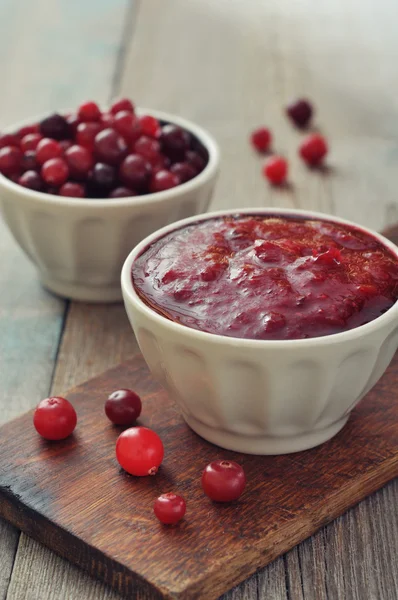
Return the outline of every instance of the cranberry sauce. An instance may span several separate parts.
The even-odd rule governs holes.
[[[398,262],[395,256],[375,238],[359,229],[326,221],[276,217],[241,216],[209,219],[175,231],[154,243],[135,261],[132,270],[133,284],[141,299],[156,311],[175,322],[210,333],[241,338],[269,340],[299,339],[323,336],[348,330],[373,320],[388,310],[398,298]]]

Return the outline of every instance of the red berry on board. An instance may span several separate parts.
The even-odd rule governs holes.
[[[319,165],[327,154],[328,152],[328,146],[326,141],[324,137],[319,134],[311,134],[305,138],[299,147],[299,154],[308,165],[313,166]]]
[[[94,101],[88,101],[82,104],[81,104],[78,110],[78,118],[82,121],[89,122],[94,121],[99,121],[101,117],[101,112],[98,106]]]
[[[53,139],[47,138],[43,138],[38,144],[36,150],[36,159],[39,164],[42,165],[47,161],[54,158],[61,157],[63,153],[62,149],[59,143]]]
[[[251,142],[253,146],[256,150],[260,152],[264,152],[268,151],[272,141],[272,136],[270,130],[264,127],[261,127],[252,132],[251,137]]]
[[[180,496],[173,493],[166,493],[158,497],[154,504],[154,513],[160,522],[167,525],[173,525],[179,522],[184,516],[186,512],[186,503],[183,497]]]
[[[271,156],[266,162],[263,168],[263,173],[266,178],[274,185],[279,185],[285,182],[287,176],[288,170],[288,165],[287,161],[283,157],[277,156]]]
[[[68,178],[69,174],[69,169],[67,163],[61,158],[52,158],[44,163],[41,169],[41,175],[43,179],[47,184],[55,186],[59,186],[63,184]]]
[[[134,112],[134,106],[132,102],[128,99],[126,98],[122,98],[120,99],[116,99],[112,104],[110,110],[110,112],[114,115],[121,111],[125,111]]]
[[[18,180],[18,184],[29,189],[37,191],[41,191],[43,187],[43,182],[40,176],[36,171],[32,170],[28,170],[21,175]]]
[[[60,397],[50,397],[41,401],[34,412],[33,420],[34,426],[38,433],[45,439],[54,441],[64,439],[71,435],[76,426],[77,420],[77,416],[74,408],[70,402],[64,398]]]
[[[180,183],[178,176],[171,172],[166,170],[160,170],[153,175],[150,185],[150,192],[153,193],[162,191],[178,186]]]
[[[163,444],[159,436],[151,429],[144,427],[133,427],[124,431],[117,440],[116,445],[116,457],[121,467],[131,475],[140,476],[152,475],[156,474],[164,456],[164,449]]]
[[[312,117],[314,111],[312,104],[308,100],[304,99],[299,99],[292,102],[287,106],[286,110],[286,114],[297,127],[301,128],[305,128],[309,123]]]
[[[134,391],[127,389],[121,389],[110,394],[105,404],[105,413],[111,422],[117,425],[133,425],[141,413],[142,405],[140,397]]]
[[[211,500],[219,502],[230,502],[239,498],[243,492],[246,484],[246,478],[243,468],[238,464],[232,461],[222,460],[218,460],[207,465],[202,475],[202,487],[205,493]]]
[[[72,182],[65,182],[61,187],[59,191],[59,195],[65,197],[85,198],[85,191],[84,187],[80,184]]]
[[[155,117],[148,115],[143,115],[138,118],[138,120],[143,134],[152,137],[159,137],[161,131],[161,127],[159,121]]]
[[[22,166],[23,155],[20,149],[14,146],[7,146],[0,149],[0,172],[4,175],[10,176],[19,172]]]

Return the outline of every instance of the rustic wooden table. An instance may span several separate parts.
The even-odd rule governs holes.
[[[398,4],[392,0],[325,0],[321,2],[280,0],[99,0],[80,2],[67,0],[1,0],[0,5],[0,82],[0,125],[60,107],[74,106],[88,97],[106,102],[117,93],[129,94],[142,106],[163,109],[195,120],[211,130],[220,142],[223,158],[221,176],[212,208],[252,206],[292,206],[329,212],[378,229],[398,220],[397,177],[398,160],[397,35]],[[122,305],[90,305],[62,301],[40,288],[33,268],[0,221],[0,421],[6,421],[36,404],[42,397],[62,391],[123,360],[137,349]],[[306,600],[393,600],[398,598],[398,485],[396,480],[225,596],[229,599]],[[113,592],[0,520],[0,600],[97,600],[117,598]],[[296,158],[296,147],[300,138],[283,117],[282,108],[290,98],[305,94],[317,104],[317,123],[328,137],[332,149],[328,173],[308,172]],[[261,160],[252,154],[246,139],[251,128],[260,123],[270,124],[275,134],[275,148],[291,159],[291,189],[269,189],[260,175]]]

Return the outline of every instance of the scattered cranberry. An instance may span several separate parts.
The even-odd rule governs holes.
[[[40,176],[36,171],[32,170],[28,170],[19,177],[18,182],[20,185],[29,189],[37,191],[41,191],[43,187],[43,182]]]
[[[167,525],[173,525],[179,522],[184,516],[186,512],[186,502],[182,497],[173,493],[166,493],[158,497],[154,504],[154,513],[160,522]]]
[[[156,163],[159,159],[161,150],[159,141],[151,137],[145,136],[143,135],[135,142],[134,147],[134,152],[142,156],[152,164]]]
[[[101,117],[101,112],[97,104],[91,100],[80,105],[78,112],[78,117],[80,121],[99,121]]]
[[[328,152],[328,146],[326,141],[324,137],[319,134],[311,134],[305,138],[303,142],[299,145],[299,154],[308,165],[312,166],[316,166],[321,163]]]
[[[52,139],[48,138],[43,138],[38,144],[36,151],[36,159],[39,164],[42,165],[48,160],[62,156],[63,153],[60,144],[56,141]]]
[[[136,118],[134,114],[130,111],[119,111],[115,116],[114,114],[113,121],[113,127],[126,141],[130,141],[132,139],[135,125],[136,123]]]
[[[9,146],[15,147],[19,147],[19,141],[17,137],[13,135],[9,134],[5,134],[1,136],[0,137],[0,149]]]
[[[190,134],[177,125],[167,124],[162,127],[160,139],[161,140],[163,152],[170,158],[175,161],[180,161],[184,159],[186,150],[188,150],[190,142]]]
[[[29,133],[22,138],[21,142],[20,147],[23,152],[26,152],[32,150],[36,150],[38,144],[41,140],[42,139],[42,135],[38,133]]]
[[[36,159],[36,152],[34,151],[28,151],[23,154],[22,161],[22,170],[25,171],[33,170],[37,170],[39,166]]]
[[[141,399],[134,391],[127,389],[121,389],[110,394],[105,404],[105,413],[111,422],[117,425],[133,425],[141,413],[142,407]]]
[[[206,165],[206,162],[202,156],[196,152],[191,150],[190,150],[188,151],[187,151],[185,156],[185,160],[195,168],[197,172],[198,173],[202,171]]]
[[[161,130],[160,124],[158,120],[154,117],[149,115],[141,115],[138,120],[143,134],[152,137],[156,138],[160,136]]]
[[[246,479],[244,471],[242,467],[233,461],[222,460],[218,460],[208,464],[202,475],[202,486],[205,493],[211,500],[219,502],[230,502],[239,498],[243,492],[246,484]]]
[[[84,122],[86,123],[81,123],[77,126],[76,135],[76,144],[83,146],[92,151],[94,147],[94,141],[97,134],[103,129],[103,124],[96,122]]]
[[[123,99],[118,99],[113,102],[111,106],[110,112],[114,115],[121,111],[125,111],[134,112],[134,106],[132,102],[128,99],[126,98],[121,98]]]
[[[58,140],[65,139],[70,136],[70,127],[66,119],[62,116],[58,114],[54,114],[41,121],[40,126],[40,133],[45,137],[52,138]]]
[[[299,99],[289,104],[286,109],[286,112],[288,116],[297,127],[301,128],[305,128],[309,123],[312,117],[313,113],[313,106],[308,100],[304,99]]]
[[[108,197],[110,198],[114,198],[114,199],[127,197],[136,196],[137,194],[135,191],[129,188],[123,187],[118,187],[113,190],[110,193]]]
[[[17,173],[20,171],[22,164],[22,158],[23,156],[21,151],[19,148],[12,146],[7,146],[0,149],[0,172],[5,175],[9,176]]]
[[[120,167],[119,174],[120,179],[126,186],[131,187],[136,190],[143,191],[147,190],[151,175],[151,164],[141,156],[133,154],[127,156],[122,163]]]
[[[170,167],[170,171],[178,177],[181,183],[188,181],[196,176],[197,172],[195,168],[190,164],[186,162],[181,163],[175,163]]]
[[[283,157],[277,156],[271,156],[266,162],[263,168],[263,173],[266,178],[274,185],[280,185],[285,182],[287,176],[288,170],[288,165],[287,161]]]
[[[76,426],[77,420],[77,416],[74,408],[70,402],[64,398],[60,397],[50,397],[41,401],[34,412],[33,420],[34,426],[38,433],[44,438],[52,441],[65,439],[72,434]]]
[[[270,130],[264,127],[261,127],[252,132],[251,137],[251,142],[255,149],[260,152],[265,152],[269,150],[272,140],[272,136]]]
[[[68,165],[70,172],[71,176],[78,179],[85,178],[90,170],[93,166],[94,162],[92,155],[86,147],[77,145],[73,145],[65,151],[65,159]]]
[[[69,175],[69,171],[67,163],[61,158],[52,158],[44,163],[41,170],[41,175],[43,179],[46,183],[50,185],[59,186],[63,184],[67,179]]]
[[[156,474],[164,456],[164,449],[163,444],[159,436],[151,429],[144,427],[133,427],[124,431],[119,437],[116,443],[116,457],[121,467],[131,475],[140,476],[152,475]]]
[[[163,191],[177,186],[180,184],[180,180],[177,175],[169,171],[165,170],[160,170],[154,175],[151,181],[150,186],[150,192],[153,193]]]
[[[98,133],[95,138],[94,143],[94,151],[97,158],[108,164],[115,165],[121,162],[128,152],[128,147],[123,137],[117,133],[114,129],[108,128]]]
[[[84,187],[80,184],[72,182],[65,182],[61,187],[59,191],[59,195],[65,197],[70,197],[81,198],[85,197],[85,191]]]

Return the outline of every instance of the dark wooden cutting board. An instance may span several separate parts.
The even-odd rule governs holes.
[[[398,475],[398,353],[383,378],[354,411],[347,425],[335,438],[317,448],[295,454],[275,457],[242,455],[220,449],[201,439],[186,426],[173,403],[153,379],[140,355],[65,394],[75,406],[79,421],[75,434],[64,442],[48,443],[41,439],[32,426],[32,411],[0,428],[0,515],[31,536],[130,598],[156,598],[213,599],[304,539],[393,478]],[[139,423],[155,429],[164,441],[166,459],[155,477],[134,478],[119,470],[114,453],[115,442],[120,430],[108,422],[102,409],[108,393],[122,387],[132,387],[143,397],[143,412]],[[205,465],[216,458],[231,458],[243,465],[249,483],[239,502],[228,505],[215,505],[202,494],[199,477]],[[153,516],[152,507],[155,498],[165,491],[177,491],[186,498],[188,507],[185,520],[176,528],[162,527]]]

